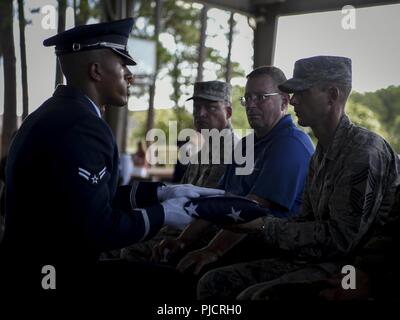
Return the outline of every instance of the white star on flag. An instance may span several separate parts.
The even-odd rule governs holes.
[[[240,216],[241,210],[237,211],[232,207],[231,208],[232,213],[227,215],[228,216],[230,216],[233,220],[234,218],[235,222],[240,221],[244,221]]]
[[[188,213],[189,215],[198,217],[199,216],[196,211],[196,210],[198,206],[199,205],[194,205],[193,203],[189,203],[191,204],[186,208],[185,209]]]

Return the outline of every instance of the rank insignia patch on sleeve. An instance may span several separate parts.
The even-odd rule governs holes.
[[[78,174],[86,180],[93,185],[98,184],[104,176],[106,172],[106,167],[103,168],[100,172],[96,173],[92,173],[87,170],[80,167],[78,169]]]

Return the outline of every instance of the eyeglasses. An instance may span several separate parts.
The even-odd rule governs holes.
[[[271,96],[275,96],[280,94],[278,93],[264,93],[262,94],[245,94],[245,96],[241,97],[240,100],[242,106],[246,107],[249,103],[253,101],[254,102],[257,104],[264,102],[269,100]]]

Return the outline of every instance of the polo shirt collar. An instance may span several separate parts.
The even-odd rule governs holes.
[[[278,122],[266,135],[262,137],[257,139],[257,136],[255,136],[256,140],[259,141],[266,139],[269,139],[284,128],[294,126],[294,124],[290,114],[286,114],[288,115],[284,115]]]

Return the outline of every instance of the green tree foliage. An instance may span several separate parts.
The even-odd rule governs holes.
[[[237,130],[238,135],[241,136],[245,134],[245,129],[249,129],[250,127],[247,118],[245,109],[240,103],[240,97],[243,96],[244,92],[244,88],[240,86],[237,85],[232,87],[232,107],[233,111],[231,120],[233,128]]]
[[[369,129],[368,125],[372,125],[371,130],[381,134],[394,148],[398,152],[400,152],[400,86],[390,86],[387,88],[378,90],[374,92],[360,93],[354,92],[349,99],[350,107],[351,103],[358,104],[363,106],[362,110],[367,109],[370,113],[370,114],[362,116],[356,111],[350,115],[360,119],[367,124],[363,125]],[[380,127],[377,127],[376,123],[380,123]]]
[[[169,136],[169,121],[177,121],[178,132],[185,128],[193,128],[193,117],[186,109],[182,107],[167,109],[156,109],[155,114],[154,129],[161,129],[165,134],[168,142]],[[137,141],[141,140],[144,141],[146,136],[146,123],[147,111],[134,111],[129,113],[129,115],[132,120],[133,125],[133,129],[130,136],[129,142],[128,142],[130,146],[135,146]]]
[[[376,113],[363,104],[356,102],[355,103],[351,98],[346,105],[346,112],[350,117],[352,122],[359,126],[366,128],[374,132],[379,134],[385,138],[388,139],[388,134],[380,122]]]
[[[186,93],[186,86],[194,82],[195,76],[197,57],[197,48],[199,40],[199,31],[200,27],[199,20],[200,10],[194,4],[181,1],[166,0],[162,2],[161,27],[161,31],[160,36],[165,35],[169,36],[168,43],[160,43],[157,54],[160,70],[160,79],[169,76],[173,87],[173,91],[170,97],[177,108],[182,93]],[[132,33],[135,37],[146,39],[153,39],[154,35],[154,1],[141,0],[137,2],[137,6],[136,10],[137,14],[136,22]],[[170,48],[174,48],[173,52]]]

